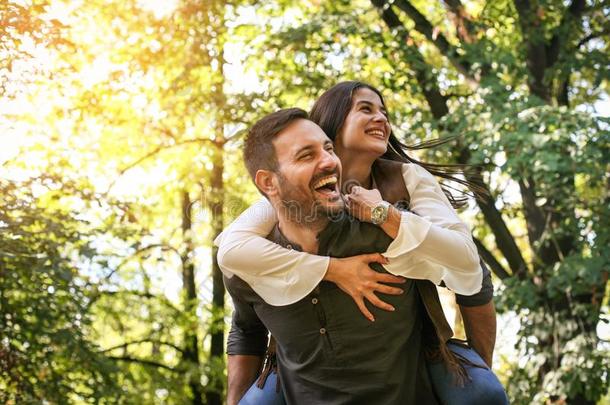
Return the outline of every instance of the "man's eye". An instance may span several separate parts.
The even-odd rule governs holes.
[[[327,151],[331,153],[334,153],[334,147],[332,146],[328,146],[324,149]]]
[[[299,160],[306,160],[310,158],[311,158],[312,155],[308,153],[309,154],[304,154],[299,156],[298,159]]]

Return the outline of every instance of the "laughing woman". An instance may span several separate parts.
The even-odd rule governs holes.
[[[404,152],[404,146],[392,133],[385,104],[380,91],[365,83],[351,81],[339,83],[325,92],[313,107],[309,118],[319,125],[333,142],[343,167],[342,186],[350,213],[362,221],[383,225],[388,218],[399,219],[399,229],[394,241],[383,255],[364,255],[341,259],[318,256],[283,248],[265,239],[277,222],[275,213],[267,200],[262,200],[245,211],[216,241],[219,246],[218,263],[227,276],[237,275],[245,281],[269,304],[278,306],[291,304],[305,297],[323,280],[333,282],[352,297],[364,316],[374,321],[374,316],[364,301],[384,310],[392,310],[375,293],[395,294],[401,291],[387,283],[400,283],[400,276],[418,280],[417,286],[428,315],[427,329],[429,333],[428,366],[436,394],[443,403],[460,404],[501,404],[507,402],[503,389],[489,368],[495,340],[495,314],[491,300],[493,292],[489,271],[481,265],[468,227],[459,219],[447,197],[431,173],[451,178],[450,170],[443,172],[443,167],[416,162]],[[452,332],[442,312],[435,285],[442,284],[459,294],[457,300],[463,316],[470,347],[450,341]],[[258,384],[262,390],[253,384],[240,403],[282,404],[281,393],[276,394],[273,372],[266,371]],[[372,261],[379,261],[391,275],[376,272],[367,265]],[[324,184],[314,185],[322,189]]]

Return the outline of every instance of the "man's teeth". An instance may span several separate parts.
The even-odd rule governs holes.
[[[314,189],[318,189],[326,185],[331,184],[336,184],[337,182],[337,177],[333,175],[334,176],[329,176],[321,179],[314,184]]]

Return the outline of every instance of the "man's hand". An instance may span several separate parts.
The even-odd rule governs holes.
[[[376,296],[375,291],[386,294],[395,295],[400,295],[403,291],[402,289],[389,286],[382,283],[403,283],[407,280],[404,278],[385,273],[380,273],[373,270],[369,267],[369,263],[378,262],[376,263],[385,264],[389,261],[379,253],[374,253],[349,257],[340,259],[336,258],[331,258],[328,270],[324,278],[325,280],[333,282],[342,290],[352,297],[358,307],[367,319],[374,322],[374,317],[367,308],[364,302],[364,297],[375,306],[388,311],[393,311],[394,307],[384,302]]]

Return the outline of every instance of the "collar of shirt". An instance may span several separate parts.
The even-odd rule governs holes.
[[[319,249],[327,244],[325,242],[329,240],[335,234],[341,230],[345,221],[356,220],[345,211],[342,211],[341,213],[329,218],[329,221],[325,228],[319,233],[317,237],[320,242]],[[299,251],[303,251],[301,245],[290,240],[282,233],[279,227],[279,224],[276,224],[268,236],[267,239],[285,248]]]

